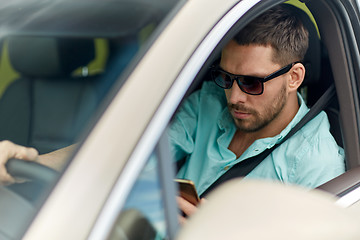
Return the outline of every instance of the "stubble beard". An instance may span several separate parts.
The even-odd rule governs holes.
[[[269,101],[265,103],[261,113],[255,109],[249,108],[243,105],[229,104],[228,103],[228,107],[231,114],[233,109],[234,110],[248,113],[252,114],[250,119],[243,119],[233,118],[237,129],[241,131],[250,133],[259,131],[269,125],[273,120],[277,118],[284,108],[287,100],[286,93],[286,87],[284,84],[279,92],[279,93],[274,99],[273,101]]]

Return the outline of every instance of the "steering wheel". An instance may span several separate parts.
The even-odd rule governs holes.
[[[7,186],[8,189],[19,195],[28,201],[32,203],[36,203],[43,194],[46,189],[48,189],[52,182],[53,184],[58,176],[58,172],[48,167],[33,161],[26,161],[18,159],[11,159],[6,163],[6,167],[9,174],[16,178],[19,178],[27,180],[23,183],[17,183]]]
[[[33,161],[26,161],[18,159],[9,159],[7,163],[6,162],[6,166],[8,173],[14,177],[23,178],[25,179],[38,181],[42,183],[47,184],[53,182],[58,176],[58,172],[48,167]]]
[[[44,192],[55,182],[59,174],[54,170],[45,166],[35,162],[16,159],[10,159],[6,164],[7,170],[12,176],[29,180],[27,182],[19,184],[15,184],[5,187],[0,185],[0,212],[2,213],[0,217],[0,239],[4,239],[8,240],[15,239],[20,239],[23,232],[27,227],[27,225],[35,215],[37,211],[36,208],[40,205],[35,204],[33,201],[25,196],[30,193],[36,195],[37,198],[44,196]]]

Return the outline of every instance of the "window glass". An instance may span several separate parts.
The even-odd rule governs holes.
[[[17,144],[36,148],[42,155],[79,142],[96,121],[95,116],[99,116],[110,100],[123,85],[126,80],[125,68],[130,70],[146,51],[151,42],[161,30],[159,27],[167,24],[161,24],[178,2],[178,0],[133,1],[121,0],[108,0],[104,1],[90,0],[20,0],[8,1],[0,0],[0,133],[0,140],[9,140]],[[44,183],[39,184],[27,184],[20,187],[11,186],[5,190],[8,194],[0,194],[1,209],[7,209],[6,214],[2,211],[2,219],[16,219],[7,221],[8,225],[0,226],[0,232],[17,240],[44,200]],[[23,212],[20,218],[16,218],[19,207],[18,202],[24,202],[22,206],[30,211]],[[151,220],[158,232],[165,228]],[[151,170],[144,170],[143,178],[149,177]],[[18,201],[11,200],[14,192],[17,197]],[[17,228],[12,232],[8,231]]]
[[[1,57],[0,72],[0,126],[8,126],[0,130],[0,139],[6,139],[21,145],[34,147],[42,154],[73,144],[92,118],[105,96],[109,95],[110,88],[114,92],[122,86],[125,78],[121,78],[123,72],[133,61],[134,57],[144,52],[144,47],[161,21],[171,9],[175,2],[166,3],[142,1],[131,2],[122,0],[98,1],[49,1],[32,0],[28,1],[15,1],[4,5],[0,10],[1,21],[0,30],[0,53]]]

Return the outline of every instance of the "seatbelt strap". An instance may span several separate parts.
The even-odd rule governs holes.
[[[226,172],[216,180],[213,184],[209,186],[203,194],[202,192],[201,198],[207,194],[219,185],[224,182],[237,177],[243,177],[250,173],[253,169],[257,166],[274,150],[293,135],[307,123],[320,113],[323,110],[328,106],[335,95],[335,88],[333,83],[311,108],[307,114],[302,118],[280,142],[276,144],[271,148],[267,149],[261,153],[257,155],[244,160],[238,163],[233,166]]]

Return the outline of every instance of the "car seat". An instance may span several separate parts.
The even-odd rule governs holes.
[[[95,84],[98,78],[94,76],[88,76],[85,70],[83,76],[76,76],[72,74],[76,69],[85,67],[94,57],[94,43],[92,39],[73,39],[25,36],[13,36],[7,38],[9,59],[14,69],[19,73],[20,77],[7,88],[0,100],[0,140],[8,139],[18,144],[35,147],[40,153],[44,153],[73,144],[76,137],[97,105],[98,101]]]

